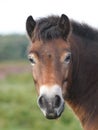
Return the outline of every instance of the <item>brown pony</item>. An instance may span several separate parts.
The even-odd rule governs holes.
[[[27,32],[31,41],[31,47],[29,51],[28,57],[32,65],[32,71],[35,84],[39,96],[38,99],[38,104],[44,115],[49,119],[55,119],[59,117],[64,110],[65,102],[67,102],[73,110],[80,120],[84,130],[98,130],[98,31],[90,27],[85,24],[80,24],[74,21],[69,19],[64,13],[61,17],[57,16],[51,16],[37,20],[35,21],[30,15],[26,22],[26,26]]]

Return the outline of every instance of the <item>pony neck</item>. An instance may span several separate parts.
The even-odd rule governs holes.
[[[79,119],[83,128],[85,129],[83,130],[98,130],[98,116],[97,118],[98,112],[98,107],[96,107],[92,106],[92,109],[88,109],[89,103],[85,104],[86,105],[82,104],[81,104],[71,100],[68,100],[67,102],[72,109]],[[79,103],[79,100],[78,101]],[[81,100],[80,101],[81,103]]]
[[[67,91],[68,96],[68,100],[67,101],[70,106],[73,110],[80,120],[81,123],[84,128],[84,130],[98,130],[98,93],[98,61],[97,56],[94,57],[94,61],[93,58],[92,60],[93,54],[90,53],[96,49],[92,47],[94,46],[92,43],[88,44],[88,47],[86,51],[85,47],[86,49],[86,42],[83,43],[83,40],[81,43],[81,38],[79,38],[75,37],[71,42],[72,60],[72,65],[71,63],[70,69],[69,80],[71,80],[68,85]],[[98,55],[98,52],[96,52],[97,54],[95,55]]]

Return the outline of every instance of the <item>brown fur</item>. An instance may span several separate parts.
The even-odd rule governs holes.
[[[39,63],[40,65],[39,67],[40,71],[38,71],[38,65],[37,68],[36,72],[37,71],[36,73],[35,71],[33,75],[36,75],[34,74],[38,73],[37,79],[40,79],[38,80],[37,81],[38,85],[41,86],[43,84],[56,84],[54,83],[59,84],[62,86],[62,82],[61,81],[63,80],[59,80],[62,78],[62,71],[61,74],[59,72],[62,70],[58,70],[61,68],[61,65],[58,60],[59,55],[64,54],[62,53],[66,52],[66,49],[70,49],[69,48],[68,44],[64,44],[66,43],[61,39],[57,39],[59,40],[56,40],[49,42],[45,44],[40,44],[40,41],[36,41],[33,45],[33,47],[31,47],[30,52],[30,53],[34,53],[34,54],[39,56],[40,55],[39,59],[40,59]],[[63,73],[64,76],[66,72],[63,70],[64,75]],[[34,78],[36,81],[36,76],[33,76]],[[36,69],[35,67],[34,71]],[[58,43],[63,43],[61,44]],[[57,55],[58,52],[58,57]],[[54,75],[59,75],[57,76]],[[41,74],[41,78],[40,76]]]

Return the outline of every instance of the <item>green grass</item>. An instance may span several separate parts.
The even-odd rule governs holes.
[[[1,80],[0,81],[0,130],[82,130],[80,126],[79,122],[75,117],[70,109],[67,107],[60,118],[56,120],[49,120],[45,118],[40,110],[37,105],[37,95],[34,86],[31,74],[26,72],[27,73],[11,74],[9,75],[5,78]]]

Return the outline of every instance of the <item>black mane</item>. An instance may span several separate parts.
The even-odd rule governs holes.
[[[34,39],[37,39],[35,38],[45,40],[49,40],[57,38],[63,38],[62,35],[57,27],[58,22],[60,18],[59,16],[51,16],[43,18],[42,18],[36,21],[36,27],[34,33]],[[86,39],[93,40],[97,41],[98,39],[98,30],[95,29],[91,27],[86,24],[81,24],[72,20],[70,20],[72,27],[72,33],[77,35]]]
[[[78,23],[74,21],[72,21],[71,23],[72,25],[74,35],[75,34],[86,39],[93,40],[97,41],[98,39],[98,30],[95,29],[84,23],[80,24],[82,23]]]

